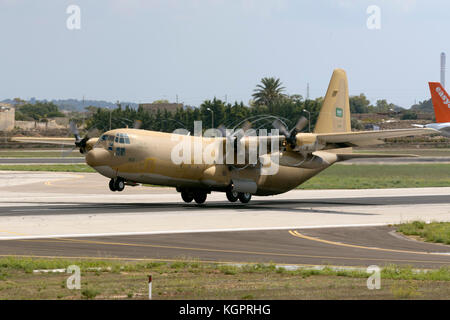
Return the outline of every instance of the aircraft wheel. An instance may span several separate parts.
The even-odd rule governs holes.
[[[113,192],[117,191],[115,187],[115,184],[113,179],[111,179],[109,183],[109,189]]]
[[[189,203],[193,201],[194,197],[194,194],[193,196],[192,192],[185,191],[181,191],[181,196],[184,202]]]
[[[196,203],[199,204],[203,204],[206,200],[207,197],[207,193],[205,192],[195,192],[193,195],[193,197]]]
[[[227,191],[226,193],[227,199],[231,202],[236,202],[239,198],[239,193],[235,191]]]
[[[117,178],[114,183],[114,186],[116,190],[120,192],[124,190],[125,186],[125,183],[123,179],[121,178]]]
[[[238,196],[241,203],[247,203],[251,200],[252,194],[248,193],[239,193],[239,196]]]

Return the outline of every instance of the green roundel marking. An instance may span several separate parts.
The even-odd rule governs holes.
[[[336,108],[336,115],[337,117],[341,117],[342,119],[343,115],[343,109],[341,108]]]

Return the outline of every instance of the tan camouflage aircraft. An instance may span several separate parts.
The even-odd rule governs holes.
[[[123,191],[126,185],[151,184],[175,187],[185,202],[205,203],[208,194],[213,191],[226,193],[227,199],[232,202],[248,203],[253,195],[264,196],[280,194],[295,188],[328,167],[337,162],[358,158],[381,158],[405,156],[409,155],[355,154],[351,152],[353,146],[365,146],[383,143],[382,139],[436,133],[435,129],[417,128],[392,130],[351,132],[351,125],[347,76],[343,69],[335,69],[333,74],[313,133],[301,133],[307,119],[301,118],[295,128],[290,131],[279,121],[272,123],[280,134],[275,135],[253,136],[240,133],[226,134],[220,137],[209,137],[124,128],[106,132],[99,138],[82,138],[75,131],[75,138],[33,138],[15,137],[13,141],[53,144],[76,145],[85,156],[86,163],[102,175],[110,179],[109,184],[110,191]],[[211,153],[211,161],[202,161],[204,149]],[[258,154],[252,158],[250,150],[254,145]],[[198,156],[200,152],[200,161],[195,161]]]

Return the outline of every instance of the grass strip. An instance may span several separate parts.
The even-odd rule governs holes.
[[[397,231],[409,236],[416,236],[425,241],[430,242],[446,244],[450,244],[450,222],[434,222],[428,223],[421,221],[412,221],[414,222],[402,224],[397,226]]]

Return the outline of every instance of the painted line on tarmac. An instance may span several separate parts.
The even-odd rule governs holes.
[[[370,247],[350,244],[332,241],[322,239],[314,237],[308,236],[302,234],[297,231],[292,231],[292,230],[288,232],[294,236],[300,238],[312,241],[324,243],[333,245],[338,246],[348,247],[361,249],[381,251],[389,252],[402,253],[410,254],[433,255],[442,255],[446,256],[450,255],[450,253],[445,253],[433,252],[435,253],[420,251],[411,251],[407,250],[391,249],[374,247]]]
[[[86,177],[82,175],[75,175],[75,174],[70,177],[59,178],[46,181],[44,184],[48,186],[53,186],[53,182],[58,182],[70,180],[77,179],[83,179]]]
[[[325,259],[332,259],[354,261],[383,261],[411,263],[418,263],[443,264],[445,265],[449,263],[446,261],[414,260],[410,259],[403,259],[395,258],[391,259],[367,257],[351,257],[331,256],[309,255],[289,253],[270,252],[250,251],[238,250],[220,249],[187,247],[171,246],[162,245],[144,244],[130,243],[112,242],[88,240],[64,239],[50,239],[48,240],[20,240],[18,241],[31,242],[55,242],[66,243],[70,242],[75,243],[81,243],[95,245],[125,246],[130,247],[145,247],[165,249],[169,249],[191,251],[227,253],[249,255],[269,256],[288,257],[302,258]]]

